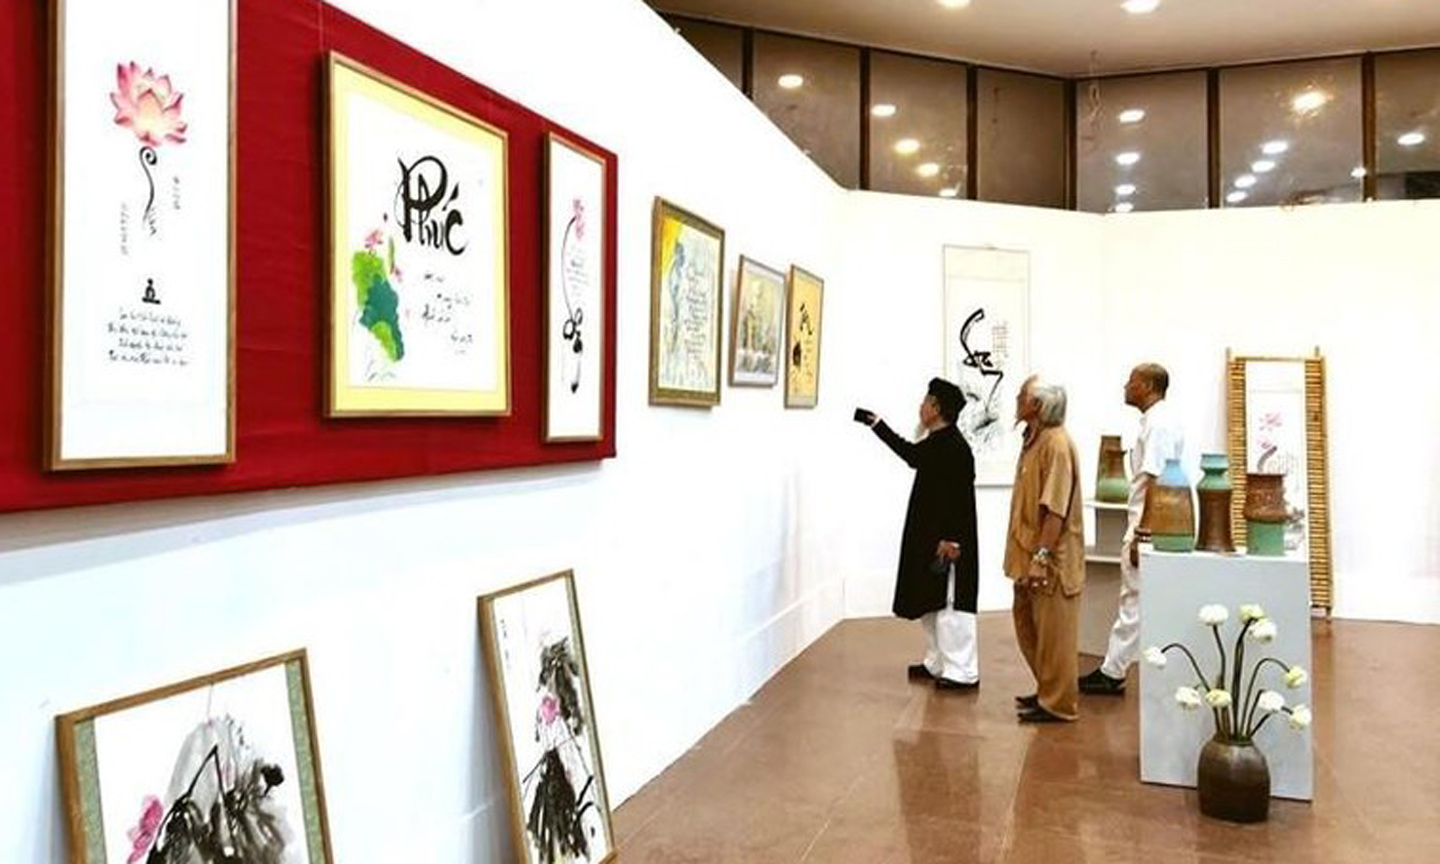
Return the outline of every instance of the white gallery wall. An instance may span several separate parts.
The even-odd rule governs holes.
[[[613,805],[634,792],[842,616],[887,614],[909,472],[849,415],[861,403],[909,431],[926,380],[941,367],[941,245],[1028,249],[1032,260],[1032,356],[1040,369],[1069,386],[1085,483],[1093,483],[1095,436],[1134,427],[1119,401],[1125,371],[1138,359],[1162,359],[1176,372],[1178,401],[1195,442],[1219,441],[1223,348],[1282,352],[1322,345],[1329,357],[1338,614],[1440,621],[1436,583],[1437,437],[1440,413],[1424,374],[1436,366],[1436,265],[1425,242],[1440,222],[1440,205],[1369,205],[1296,211],[1232,211],[1119,217],[842,192],[639,0],[341,0],[347,12],[619,153],[618,458],[597,464],[0,516],[0,861],[63,861],[64,845],[52,727],[54,714],[304,645],[309,650],[334,857],[341,862],[511,860],[508,821],[476,631],[476,596],[567,567],[576,571],[603,754]],[[711,411],[647,406],[651,199],[658,194],[726,228],[727,316],[738,254],[781,268],[796,263],[826,278],[820,408],[787,412],[780,389],[724,389],[723,403]],[[1009,605],[998,568],[1009,489],[980,490],[984,609]]]

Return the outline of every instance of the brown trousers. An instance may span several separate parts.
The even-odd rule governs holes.
[[[1070,720],[1078,718],[1078,619],[1080,594],[1068,597],[1054,584],[1047,594],[1015,586],[1012,612],[1016,636],[1020,650],[1036,681],[1039,704],[1052,714]]]

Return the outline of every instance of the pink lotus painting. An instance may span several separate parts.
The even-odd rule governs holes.
[[[139,157],[149,188],[143,219],[152,237],[158,232],[154,210],[155,184],[151,169],[159,163],[157,149],[167,142],[176,145],[185,143],[188,125],[182,117],[184,95],[173,87],[169,75],[156,75],[153,68],[142,69],[137,62],[116,64],[116,91],[110,94],[110,100],[115,109],[114,123],[133,132],[140,143]]]

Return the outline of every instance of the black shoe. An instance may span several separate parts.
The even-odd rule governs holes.
[[[930,680],[936,678],[923,663],[910,664],[907,668],[907,678],[910,680]]]
[[[980,682],[978,679],[973,682],[962,682],[943,677],[935,677],[935,688],[938,690],[952,690],[969,691],[978,690],[980,686]]]
[[[1017,714],[1017,720],[1022,723],[1052,723],[1069,722],[1064,718],[1056,715],[1037,705],[1036,707],[1025,709]]]
[[[1122,696],[1125,691],[1125,678],[1118,679],[1110,677],[1099,668],[1092,672],[1078,679],[1079,688],[1081,692],[1093,695],[1107,695]]]
[[[1016,696],[1014,700],[1017,710],[1030,709],[1038,707],[1038,694],[1029,694],[1031,695]]]

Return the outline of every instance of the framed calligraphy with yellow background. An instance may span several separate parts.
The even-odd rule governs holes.
[[[650,403],[708,407],[720,403],[721,361],[720,331],[724,256],[724,231],[717,226],[658,197],[653,210],[650,357]]]
[[[790,268],[787,308],[787,328],[785,408],[814,408],[818,403],[824,283],[822,279],[797,266]]]

